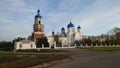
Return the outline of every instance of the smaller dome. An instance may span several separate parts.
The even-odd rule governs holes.
[[[72,22],[70,22],[67,27],[70,28],[70,27],[74,27],[74,23],[73,25]]]
[[[77,28],[80,29],[82,27],[78,26]]]
[[[53,30],[52,33],[55,33]]]
[[[62,26],[61,30],[65,30],[64,26],[63,28]]]
[[[36,14],[35,18],[43,18],[40,14],[40,10],[38,8],[37,12],[37,16]]]
[[[52,36],[56,35],[55,34],[54,30],[53,32],[52,30]]]
[[[37,11],[38,12],[40,12],[39,8]]]

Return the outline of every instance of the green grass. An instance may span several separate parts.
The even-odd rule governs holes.
[[[57,60],[61,60],[66,58],[70,58],[68,56],[60,54],[18,54],[8,53],[4,53],[0,52],[0,68],[24,68],[29,67],[40,64],[53,61]]]
[[[120,51],[120,47],[78,47],[81,49],[85,49],[93,51]]]

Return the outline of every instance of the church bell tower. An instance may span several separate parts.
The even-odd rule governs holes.
[[[43,18],[40,14],[40,10],[38,8],[37,13],[37,15],[35,17],[33,28],[34,33],[33,31],[32,36],[32,40],[35,41],[39,38],[44,38],[45,36],[44,29],[43,20],[42,22]]]

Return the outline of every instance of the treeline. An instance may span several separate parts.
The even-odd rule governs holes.
[[[14,43],[18,41],[24,40],[26,38],[19,37],[13,40],[11,41],[13,42],[7,41],[0,41],[0,51],[13,51],[14,47]]]
[[[0,43],[0,51],[12,51],[14,47],[12,44],[12,42],[2,41]]]
[[[118,39],[109,39],[111,40],[107,39],[103,41],[98,40],[94,40],[94,41],[90,39],[84,39],[81,41],[75,41],[75,44],[79,46],[80,45],[87,45],[85,44],[90,45],[109,45],[107,46],[112,45],[120,45],[120,43],[116,40]]]

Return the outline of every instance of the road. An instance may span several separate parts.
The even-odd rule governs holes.
[[[65,63],[57,64],[53,66],[47,67],[50,68],[120,68],[120,51],[114,52],[98,52],[85,50],[77,49],[65,49],[71,52],[69,52],[63,53],[68,55],[73,59],[70,61]]]

